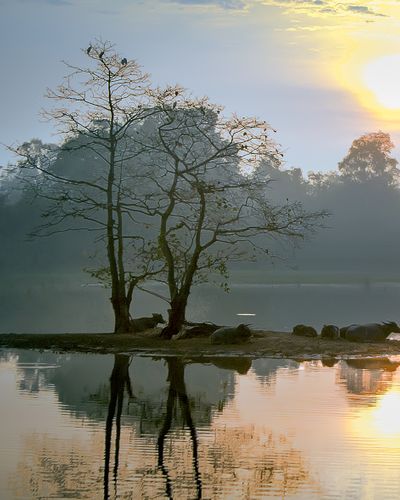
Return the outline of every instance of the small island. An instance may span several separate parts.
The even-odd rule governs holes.
[[[301,359],[343,358],[358,356],[375,356],[400,355],[400,341],[388,340],[383,342],[363,343],[350,342],[341,338],[334,341],[327,339],[299,337],[287,332],[282,332],[263,330],[256,330],[248,343],[227,345],[217,345],[211,344],[209,338],[201,337],[197,338],[164,340],[159,337],[160,329],[157,328],[136,334],[110,334],[106,333],[96,334],[75,333],[53,334],[0,334],[0,348],[52,350],[59,352],[120,353],[151,355],[177,355],[191,357],[217,355],[230,356],[267,357]]]

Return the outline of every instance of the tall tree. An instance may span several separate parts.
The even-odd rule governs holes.
[[[389,185],[396,185],[400,177],[400,171],[398,167],[398,161],[390,155],[394,147],[389,134],[380,131],[363,135],[353,141],[348,153],[345,157],[338,165],[339,174],[345,180],[349,180],[360,183],[376,179],[384,180]]]
[[[253,118],[232,117],[223,118],[220,107],[213,105],[206,99],[196,100],[187,98],[181,90],[167,89],[156,96],[158,113],[149,119],[143,128],[146,133],[143,139],[137,138],[143,151],[142,160],[149,192],[146,197],[149,201],[146,210],[153,224],[158,224],[158,238],[160,250],[166,264],[165,280],[168,286],[170,307],[168,324],[162,333],[163,338],[171,338],[183,326],[189,296],[194,283],[210,281],[210,273],[216,272],[226,278],[228,261],[253,259],[258,251],[268,252],[268,235],[299,238],[315,226],[324,213],[307,213],[299,203],[285,201],[280,205],[269,202],[267,188],[270,181],[257,167],[261,158],[275,162],[282,156],[270,136],[270,127],[263,121]]]
[[[134,197],[135,181],[134,161],[140,153],[132,139],[136,127],[143,119],[156,112],[151,103],[148,78],[135,61],[122,59],[108,42],[95,42],[83,53],[91,60],[88,68],[66,64],[69,74],[58,88],[48,91],[47,97],[56,103],[55,107],[46,113],[47,117],[54,121],[64,140],[61,146],[55,149],[33,147],[33,143],[26,143],[15,149],[22,159],[20,165],[42,174],[33,185],[40,195],[45,197],[52,203],[44,214],[45,222],[37,232],[46,235],[73,230],[83,230],[96,231],[106,250],[106,264],[94,270],[93,274],[108,283],[111,289],[111,301],[114,313],[114,333],[124,333],[130,331],[130,315],[129,310],[134,286],[142,279],[155,271],[154,247],[134,231],[135,219],[131,209],[131,201]]]
[[[261,159],[277,164],[282,156],[270,135],[271,129],[265,122],[254,118],[223,117],[221,108],[212,104],[206,99],[190,99],[179,87],[151,90],[146,76],[135,62],[120,58],[109,43],[97,42],[84,51],[91,61],[90,67],[68,66],[70,73],[56,90],[48,92],[48,97],[58,105],[46,115],[55,121],[64,137],[62,145],[56,149],[37,148],[27,142],[16,150],[24,160],[20,164],[42,174],[34,178],[33,187],[52,204],[44,213],[45,222],[38,232],[42,234],[73,230],[97,231],[106,251],[106,264],[92,272],[95,276],[109,283],[115,320],[114,331],[118,333],[128,332],[131,328],[129,310],[135,285],[142,280],[164,272],[164,279],[168,286],[170,307],[168,324],[161,335],[170,339],[184,324],[188,300],[193,284],[208,281],[211,273],[217,271],[225,280],[229,261],[255,258],[257,252],[268,252],[268,235],[300,239],[317,224],[323,213],[307,213],[298,202],[277,204],[268,198],[266,188],[270,181],[258,167]]]

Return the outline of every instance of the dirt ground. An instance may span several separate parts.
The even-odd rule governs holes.
[[[159,330],[155,329],[139,334],[127,334],[123,335],[107,334],[0,334],[0,348],[8,348],[50,350],[61,352],[120,353],[130,353],[154,355],[216,356],[275,357],[279,358],[306,359],[313,359],[400,355],[400,341],[389,340],[377,343],[356,343],[343,340],[333,340],[299,337],[286,332],[257,331],[252,339],[247,343],[235,345],[211,345],[209,338],[203,338],[172,340],[163,340],[158,337]]]

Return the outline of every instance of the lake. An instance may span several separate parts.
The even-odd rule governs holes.
[[[228,294],[217,288],[206,286],[195,287],[189,301],[187,318],[193,321],[210,321],[221,324],[251,323],[253,327],[288,331],[297,323],[309,324],[319,329],[324,324],[332,323],[341,326],[346,324],[388,321],[399,321],[400,283],[366,283],[362,284],[289,284],[284,285],[250,284],[233,284]],[[82,286],[74,280],[62,280],[54,283],[24,280],[3,283],[0,289],[0,333],[16,332],[20,333],[93,332],[112,331],[113,321],[108,290],[95,286]],[[134,297],[132,313],[136,316],[150,315],[154,312],[162,312],[165,316],[168,304],[153,295],[137,292]],[[161,287],[149,286],[150,291],[167,294]],[[255,316],[241,317],[236,314],[251,314]]]
[[[18,350],[1,350],[0,355],[0,386],[2,401],[0,408],[0,498],[4,500],[18,498],[96,498],[254,499],[261,498],[310,499],[400,499],[399,469],[400,465],[400,359],[342,360],[324,367],[321,361],[298,362],[287,359],[208,358],[202,363],[195,359],[172,357],[163,358],[120,355],[64,354]]]

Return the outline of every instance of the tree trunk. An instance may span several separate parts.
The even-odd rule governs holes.
[[[169,311],[169,318],[167,326],[160,332],[160,337],[166,339],[170,339],[180,331],[185,321],[185,315],[189,292],[180,294],[174,298],[171,302],[171,308]]]
[[[133,331],[131,326],[130,319],[129,309],[130,303],[126,297],[117,297],[115,298],[111,298],[112,305],[114,313],[114,333],[130,333]]]

